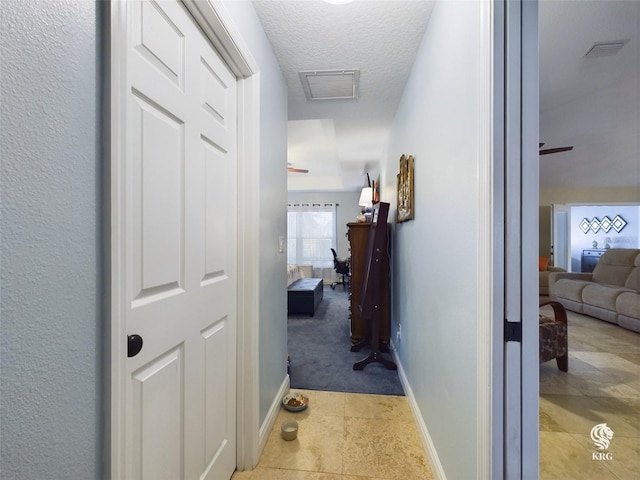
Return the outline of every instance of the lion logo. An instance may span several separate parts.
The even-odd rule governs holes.
[[[602,423],[594,426],[591,431],[590,436],[594,443],[595,447],[601,450],[607,450],[614,433],[607,425],[606,423]]]

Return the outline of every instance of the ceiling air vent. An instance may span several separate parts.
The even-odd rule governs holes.
[[[616,54],[629,40],[617,40],[619,41],[597,42],[586,52],[585,56],[589,58]]]
[[[317,71],[301,71],[299,74],[304,91],[308,100],[324,100],[347,99],[354,99],[358,97],[359,74],[359,70],[319,70]]]

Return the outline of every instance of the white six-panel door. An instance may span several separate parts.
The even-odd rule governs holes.
[[[236,257],[237,231],[236,81],[182,4],[176,0],[147,1],[133,0],[120,7],[126,14],[125,68],[122,97],[125,106],[124,125],[118,125],[124,159],[113,164],[112,182],[111,191],[123,197],[112,203],[112,224],[119,237],[112,248],[115,297],[116,321],[123,322],[127,335],[140,335],[144,344],[137,355],[114,362],[122,367],[111,372],[116,386],[121,385],[123,396],[120,427],[125,431],[113,433],[123,439],[121,467],[128,479],[229,479],[236,466]]]

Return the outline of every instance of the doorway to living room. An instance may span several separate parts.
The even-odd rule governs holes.
[[[613,248],[638,248],[638,208],[640,200],[639,128],[640,98],[637,93],[640,66],[638,50],[640,4],[636,2],[549,2],[539,2],[540,74],[540,141],[547,148],[568,146],[573,149],[540,157],[539,174],[540,182],[539,205],[540,256],[550,258],[555,268],[586,275],[593,270],[604,253]],[[540,364],[539,383],[540,479],[571,477],[631,478],[640,467],[635,456],[622,454],[629,444],[638,445],[638,428],[628,428],[637,423],[637,384],[638,359],[634,356],[639,340],[637,333],[587,315],[568,311],[568,372],[559,371],[554,361]],[[599,452],[590,437],[591,429],[604,422],[615,432],[609,452],[615,451],[612,460],[598,461],[592,456]]]

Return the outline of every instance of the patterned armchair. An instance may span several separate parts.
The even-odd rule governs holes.
[[[543,314],[539,314],[539,346],[540,364],[555,359],[560,370],[566,372],[568,371],[568,333],[567,316],[565,308],[559,302],[553,301],[544,301],[538,306],[550,305],[553,309],[555,318],[550,318]]]

